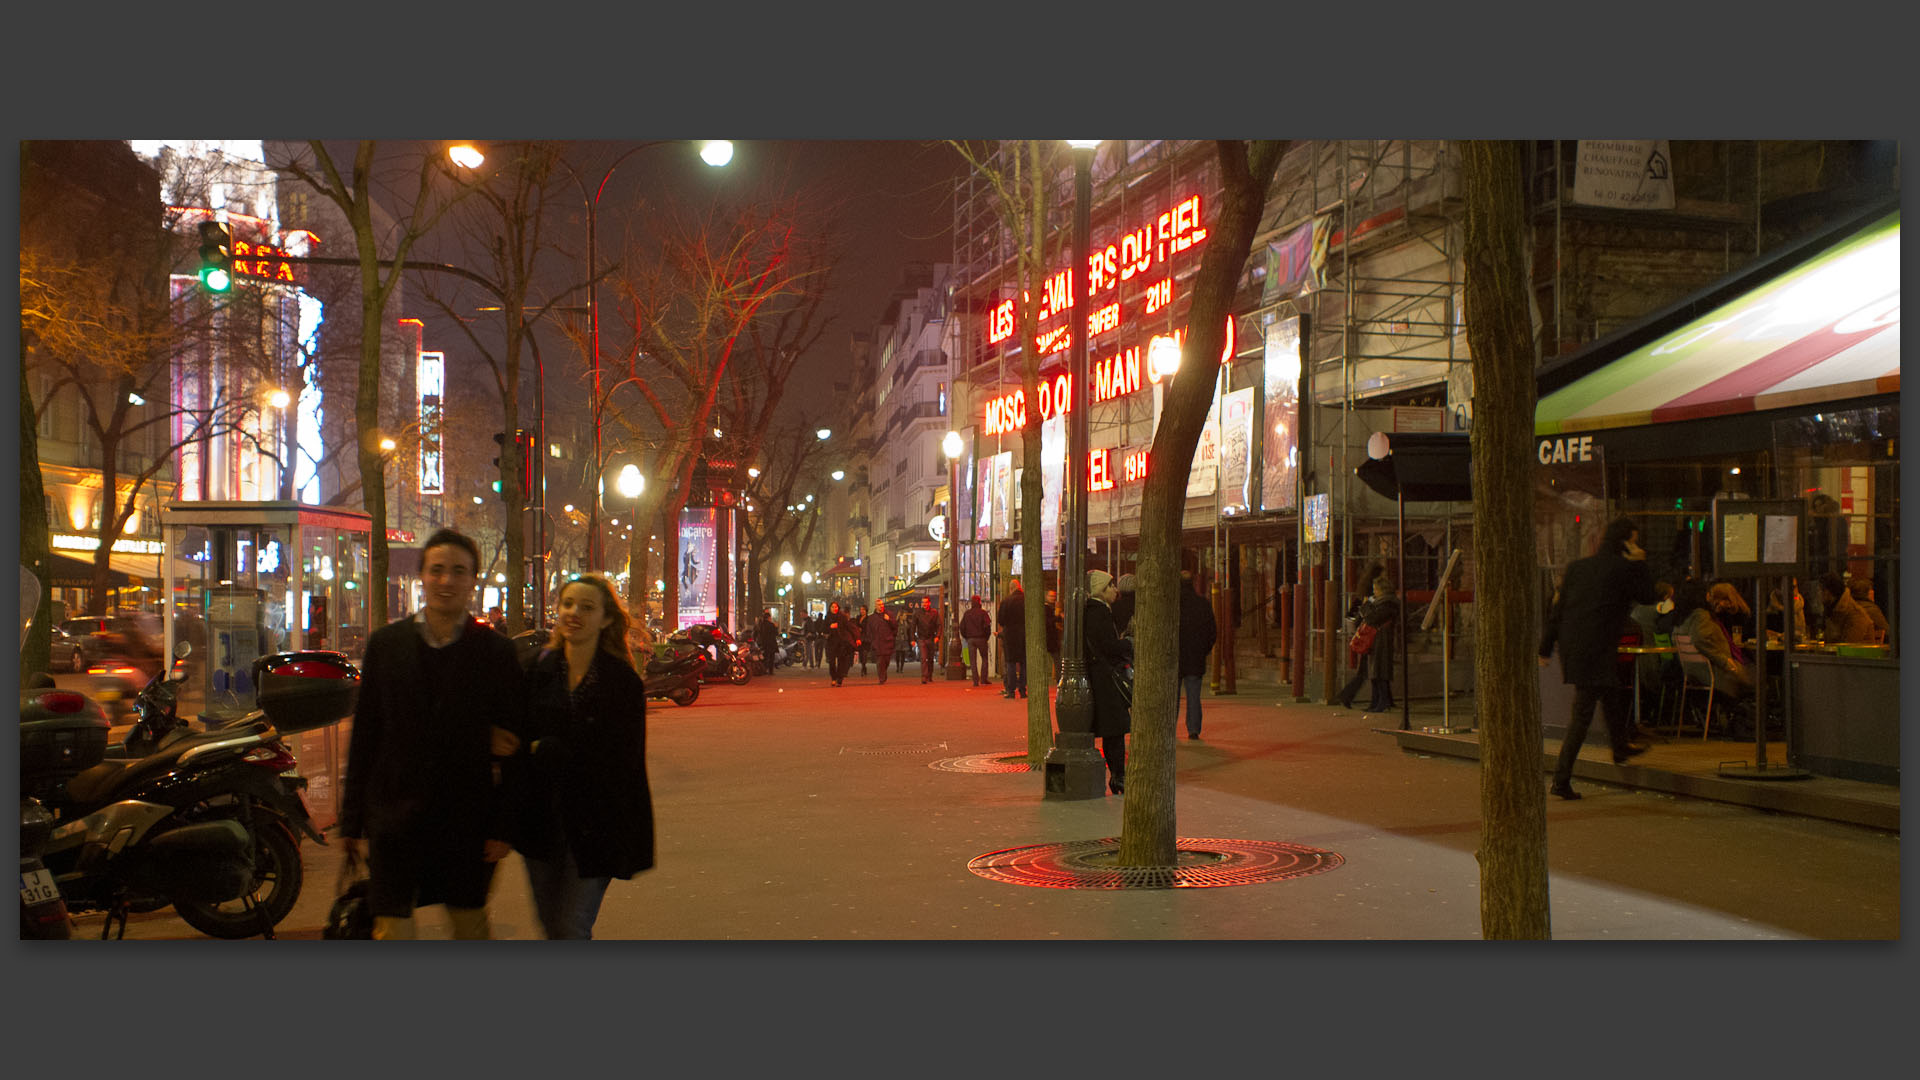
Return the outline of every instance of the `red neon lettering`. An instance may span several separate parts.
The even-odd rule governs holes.
[[[1172,301],[1172,280],[1168,278],[1149,286],[1146,293],[1145,311],[1150,314],[1155,312]]]
[[[1121,304],[1114,303],[1090,314],[1089,318],[1088,333],[1091,338],[1117,328],[1121,321]]]
[[[1014,331],[1014,302],[1009,299],[994,307],[990,313],[988,338],[989,344],[995,344],[1011,336]]]
[[[1087,491],[1096,492],[1111,489],[1114,485],[1109,465],[1109,451],[1105,449],[1090,450],[1087,470],[1088,480]]]
[[[1147,476],[1148,468],[1148,451],[1141,450],[1127,456],[1123,463],[1123,474],[1128,482],[1136,482],[1142,480]]]

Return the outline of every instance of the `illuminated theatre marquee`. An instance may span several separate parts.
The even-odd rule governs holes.
[[[235,239],[232,244],[231,267],[234,275],[280,282],[297,283],[293,263],[287,261],[293,253],[270,244]]]
[[[1091,404],[1099,404],[1131,394],[1160,381],[1162,373],[1153,369],[1147,358],[1151,345],[1134,344],[1102,358],[1089,358]],[[1028,413],[1024,388],[1017,388],[987,401],[983,415],[984,433],[991,436],[1017,431],[1025,425]],[[1038,390],[1038,408],[1043,421],[1071,410],[1071,376],[1062,372],[1041,380]],[[1221,356],[1222,365],[1230,364],[1235,348],[1235,322],[1230,315],[1225,321],[1225,342]],[[1170,336],[1177,347],[1184,347],[1186,328],[1182,327]]]

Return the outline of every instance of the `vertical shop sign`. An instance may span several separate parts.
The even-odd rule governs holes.
[[[1263,363],[1264,403],[1261,445],[1263,462],[1259,505],[1263,511],[1291,510],[1295,504],[1298,445],[1296,427],[1301,359],[1298,315],[1276,320],[1267,326]]]
[[[710,623],[718,620],[718,603],[714,562],[716,554],[715,531],[715,514],[712,508],[682,510],[680,519],[677,567],[679,590],[677,629],[695,623]]]
[[[1226,394],[1221,404],[1220,435],[1222,511],[1228,513],[1244,513],[1249,508],[1248,493],[1251,471],[1252,418],[1255,392],[1252,386]]]

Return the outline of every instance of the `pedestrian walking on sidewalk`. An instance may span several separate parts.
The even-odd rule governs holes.
[[[772,675],[777,669],[779,630],[772,617],[771,609],[764,609],[754,628],[755,641],[765,666],[767,675]]]
[[[344,851],[356,858],[365,841],[375,940],[415,938],[414,908],[444,903],[455,938],[482,939],[492,936],[486,906],[495,864],[507,854],[514,829],[510,806],[497,778],[499,762],[518,751],[527,717],[527,686],[512,643],[468,610],[477,578],[479,548],[469,536],[444,528],[430,535],[420,554],[426,606],[379,629],[367,640],[339,813]]]
[[[599,574],[584,574],[564,584],[556,603],[555,644],[533,655],[528,668],[530,716],[517,766],[520,813],[516,846],[523,856],[539,921],[548,939],[589,939],[611,879],[627,879],[655,865],[653,812],[646,769],[646,702],[643,684],[625,642],[629,620],[610,583]]]
[[[1116,630],[1122,636],[1131,636],[1131,625],[1136,603],[1136,578],[1133,573],[1119,575],[1116,581],[1119,594],[1112,607]]]
[[[912,621],[914,634],[920,653],[923,685],[931,682],[941,635],[941,622],[939,614],[934,608],[931,596],[922,596],[922,608],[913,614]]]
[[[1088,598],[1083,609],[1084,656],[1093,708],[1093,733],[1099,737],[1109,776],[1110,793],[1124,794],[1127,736],[1130,732],[1132,695],[1132,642],[1117,635],[1110,606],[1120,593],[1110,574],[1096,569],[1088,573]]]
[[[896,618],[897,635],[895,659],[897,672],[904,674],[906,664],[909,656],[914,652],[915,646],[913,626],[915,613],[904,599],[899,602]]]
[[[1202,720],[1200,697],[1201,682],[1206,670],[1207,659],[1217,639],[1217,627],[1211,607],[1195,590],[1192,571],[1182,570],[1180,576],[1179,642],[1178,679],[1175,703],[1176,716],[1179,709],[1179,695],[1184,694],[1186,699],[1185,726],[1189,740],[1199,740]],[[1123,590],[1120,598],[1124,601],[1127,595]]]
[[[832,601],[825,617],[825,642],[831,682],[833,686],[841,686],[851,665],[854,652],[855,634],[852,616],[843,611],[838,601]]]
[[[1356,668],[1355,674],[1334,698],[1335,702],[1345,708],[1352,708],[1355,696],[1363,683],[1371,682],[1371,696],[1366,711],[1370,713],[1385,713],[1394,708],[1392,689],[1395,621],[1400,617],[1401,604],[1394,592],[1392,579],[1382,573],[1372,577],[1372,594],[1360,602],[1352,613],[1359,625],[1349,649],[1349,658]]]
[[[1046,650],[1049,654],[1051,667],[1048,682],[1049,686],[1058,685],[1062,645],[1063,620],[1056,590],[1048,590],[1046,594],[1045,624],[1046,642]]]
[[[862,638],[872,650],[877,662],[877,680],[880,685],[886,684],[897,643],[897,627],[895,618],[883,604],[867,617],[862,627]]]
[[[867,667],[871,654],[871,646],[866,637],[865,626],[870,613],[866,604],[860,604],[853,623],[856,637],[855,648],[860,674],[863,678],[867,673]]]
[[[997,605],[995,622],[1002,650],[1003,697],[1010,699],[1027,696],[1025,622],[1024,615],[1025,597],[1020,580],[1016,577],[1011,583],[1011,591]]]
[[[991,617],[984,611],[981,596],[971,596],[970,608],[960,619],[959,633],[966,644],[967,660],[971,670],[971,686],[977,688],[986,684],[987,677],[988,648],[993,630]]]
[[[1636,522],[1622,517],[1608,524],[1596,553],[1571,563],[1548,613],[1539,650],[1540,664],[1544,667],[1558,647],[1564,682],[1577,688],[1549,792],[1568,801],[1582,797],[1570,787],[1573,768],[1598,703],[1608,730],[1614,762],[1620,765],[1648,748],[1630,741],[1629,686],[1620,679],[1618,641],[1633,604],[1651,602],[1657,597]]]

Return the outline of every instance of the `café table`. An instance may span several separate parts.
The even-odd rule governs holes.
[[[1617,651],[1620,655],[1636,657],[1633,665],[1634,673],[1633,702],[1634,706],[1633,719],[1635,730],[1642,730],[1641,673],[1637,657],[1648,655],[1676,655],[1678,650],[1673,646],[1659,646],[1624,645],[1618,647]]]

